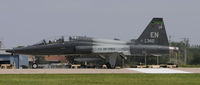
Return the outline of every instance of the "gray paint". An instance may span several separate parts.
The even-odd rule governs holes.
[[[136,43],[128,43],[121,41],[117,40],[113,40],[101,39],[94,38],[83,36],[79,36],[69,37],[69,40],[63,40],[66,38],[62,37],[56,40],[49,42],[43,40],[43,42],[29,46],[20,48],[16,48],[6,51],[15,54],[22,54],[41,55],[58,55],[77,54],[94,54],[117,53],[121,53],[125,55],[141,55],[145,54],[148,56],[154,55],[154,54],[158,55],[163,54],[168,54],[169,52],[169,45],[167,35],[165,29],[164,23],[162,18],[153,18],[149,24],[141,35],[136,41]],[[153,42],[151,41],[144,41],[148,39],[151,40],[153,40]]]
[[[15,54],[20,54],[39,55],[75,55],[79,54],[81,55],[86,54],[90,55],[91,54],[99,54],[103,55],[104,53],[107,58],[105,61],[108,61],[111,67],[111,68],[115,68],[116,60],[119,55],[120,54],[128,56],[147,56],[158,55],[160,56],[164,54],[168,54],[169,52],[169,45],[167,35],[165,30],[164,23],[162,18],[153,18],[149,25],[146,28],[139,38],[134,42],[136,43],[127,43],[122,41],[116,40],[99,39],[83,36],[84,37],[81,36],[69,37],[69,40],[63,40],[66,38],[62,37],[59,39],[52,41],[46,42],[48,41],[43,40],[43,42],[38,44],[36,44],[29,46],[20,48],[16,48],[6,51]]]

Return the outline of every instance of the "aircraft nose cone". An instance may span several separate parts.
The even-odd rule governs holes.
[[[30,52],[30,49],[24,48],[12,48],[14,49],[10,49],[6,50],[6,52],[14,54],[26,54],[29,50]]]
[[[6,50],[6,52],[14,54],[19,54],[24,52],[24,49],[20,49],[22,48],[18,49],[12,49]]]
[[[12,53],[16,52],[12,49],[8,49],[10,50],[6,50],[6,52],[11,53]]]

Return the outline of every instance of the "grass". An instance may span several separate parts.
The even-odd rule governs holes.
[[[179,67],[183,67],[192,68],[199,68],[200,66],[200,65],[179,65]]]
[[[200,74],[1,74],[0,77],[0,85],[200,85]]]

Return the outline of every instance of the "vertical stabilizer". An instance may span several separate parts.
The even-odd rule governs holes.
[[[138,45],[139,44],[152,45],[160,45],[169,46],[168,40],[164,24],[163,19],[164,18],[153,18],[152,20],[141,35],[137,40]]]

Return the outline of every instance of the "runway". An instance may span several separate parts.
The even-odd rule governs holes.
[[[139,73],[143,74],[141,73],[150,74],[185,74],[196,73],[200,73],[200,68],[125,68],[121,69],[0,69],[0,74],[130,74],[128,73],[133,74],[131,73],[135,74]]]
[[[148,73],[157,74],[164,74],[177,73],[192,73],[192,72],[175,69],[163,68],[156,68],[158,69],[154,68],[127,68],[130,70],[136,71],[144,73]]]

